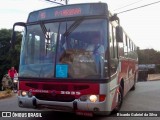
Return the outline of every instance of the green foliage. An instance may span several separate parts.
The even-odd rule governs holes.
[[[10,89],[6,89],[5,92],[7,94],[11,94],[12,92],[12,90]]]
[[[160,64],[160,52],[153,49],[145,49],[143,50],[138,50],[138,52],[139,64]]]
[[[160,73],[160,64],[157,64],[156,67],[156,72],[159,73]]]
[[[1,29],[0,32],[0,82],[1,82],[3,75],[7,73],[9,68],[12,66],[16,66],[15,67],[18,71],[19,62],[20,50],[21,40],[22,36],[20,32],[17,32],[17,37],[15,45],[15,50],[11,50],[10,48],[11,44],[10,42],[11,40],[12,30],[10,29]]]

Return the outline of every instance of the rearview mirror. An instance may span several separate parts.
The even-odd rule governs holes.
[[[117,42],[123,42],[123,28],[121,26],[117,26],[116,29],[116,38]]]
[[[15,46],[16,36],[15,26],[21,26],[25,28],[26,30],[26,24],[22,22],[18,22],[14,24],[13,27],[12,35],[11,42],[11,46],[13,50]]]

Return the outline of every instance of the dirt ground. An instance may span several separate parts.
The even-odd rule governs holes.
[[[148,74],[148,79],[147,77],[148,82],[150,80],[160,80],[160,74]]]
[[[0,91],[0,99],[1,99],[12,96],[13,94],[13,92],[11,91]]]

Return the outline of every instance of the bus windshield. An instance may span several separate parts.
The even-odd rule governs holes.
[[[104,74],[103,72],[104,70],[105,52],[107,49],[108,44],[107,39],[107,19],[87,19],[79,18],[71,21],[51,22],[50,23],[40,22],[37,24],[27,26],[27,30],[24,35],[22,42],[21,55],[20,62],[19,75],[20,77],[35,78],[51,78],[49,79],[56,78],[92,78],[90,77],[97,78],[103,78]]]

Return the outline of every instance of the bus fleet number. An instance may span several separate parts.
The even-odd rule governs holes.
[[[76,92],[74,91],[61,91],[61,94],[72,95],[80,95],[81,93],[77,91]]]

